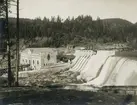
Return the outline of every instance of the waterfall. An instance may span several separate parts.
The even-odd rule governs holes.
[[[113,55],[114,50],[113,52],[111,51],[99,51],[98,50],[97,55],[93,55],[85,67],[85,68],[81,73],[81,75],[82,79],[86,79],[84,80],[89,81],[96,77],[97,74],[99,69],[100,69],[100,68],[104,63],[109,56]]]
[[[96,55],[93,55],[93,51],[90,52],[86,51],[78,51],[76,54],[76,56],[78,56],[74,66],[70,69],[75,72],[79,72],[80,74],[78,77],[78,79],[83,79],[87,81],[88,82],[83,84],[85,85],[103,86],[115,86],[113,85],[120,86],[137,85],[137,59],[136,57],[122,56],[121,55],[123,54],[127,54],[128,56],[128,53],[123,52],[125,53],[120,52],[120,55],[116,55],[115,51],[107,51],[99,50]],[[132,55],[132,54],[130,51],[129,53]]]
[[[115,79],[116,81],[114,85],[125,85],[123,86],[128,85],[126,86],[131,85],[137,85],[137,84],[136,80],[137,81],[136,79],[137,77],[134,77],[137,76],[137,59],[136,58],[132,58],[129,57],[124,59],[127,59],[121,66],[120,70],[118,71],[116,76]],[[134,72],[134,75],[133,74]]]
[[[87,82],[88,85],[101,86],[122,86],[137,85],[136,78],[137,80],[137,60],[134,59],[136,58],[124,57],[119,57],[113,56],[115,57],[109,57],[109,58],[105,64],[104,65],[98,77],[91,81]]]

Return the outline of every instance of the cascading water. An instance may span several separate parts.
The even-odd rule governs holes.
[[[133,58],[127,57],[129,58],[124,58],[123,64],[122,62],[121,65],[118,66],[120,66],[119,69],[120,70],[114,70],[114,71],[111,75],[106,84],[103,85],[109,85],[113,84],[111,85],[124,86],[133,85],[137,85],[136,78],[137,80],[137,58]]]
[[[82,68],[82,67],[86,61],[87,59],[87,55],[83,57],[82,61],[76,70],[78,73]]]
[[[108,79],[111,73],[112,71],[113,73],[113,71],[116,67],[118,63],[117,61],[122,60],[119,58],[115,59],[115,57],[109,57],[103,65],[103,66],[99,74],[98,73],[98,77],[97,77],[92,81],[88,82],[88,84],[96,85],[97,86],[101,86],[106,80],[107,79]]]
[[[90,54],[86,59],[85,57],[86,60],[79,71],[80,72],[83,70],[91,57]]]
[[[82,70],[80,69],[84,69],[82,68],[87,64],[85,64],[89,59],[90,54],[91,55],[93,51],[87,50],[78,50],[78,52],[77,50],[75,54],[74,54],[76,57],[72,62],[75,64],[71,67],[70,71],[76,72],[80,72]],[[73,62],[73,61],[74,61],[75,62]]]
[[[107,62],[102,69],[102,70],[99,76],[94,80],[87,83],[87,84],[97,86],[122,86],[137,85],[136,81],[137,77],[137,60],[133,59],[133,58],[117,57],[110,57],[107,61]]]
[[[100,69],[100,68],[104,63],[106,59],[110,56],[114,54],[112,51],[99,51],[98,50],[97,55],[93,55],[85,67],[86,68],[82,71],[81,72],[81,78],[87,80],[85,81],[89,81],[96,77],[97,74],[99,69]]]
[[[129,85],[137,85],[137,81],[136,83],[137,77],[137,58],[130,57],[126,57],[114,56],[115,55],[115,51],[98,51],[96,55],[91,55],[94,53],[88,53],[88,55],[86,51],[84,52],[80,52],[82,53],[78,55],[82,57],[77,62],[73,68],[70,69],[75,72],[80,72],[79,79],[83,79],[87,81],[88,82],[83,84],[86,85],[103,86],[109,86],[116,85],[120,86],[121,84],[122,86]]]

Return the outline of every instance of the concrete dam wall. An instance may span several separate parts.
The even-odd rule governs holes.
[[[83,79],[87,81],[86,85],[103,86],[124,86],[133,85],[137,85],[137,56],[136,58],[137,54],[136,52],[128,52],[111,51],[102,51],[104,50],[97,51],[97,52],[96,56],[93,51],[79,50],[80,51],[76,51],[75,55],[76,57],[73,62],[71,67],[70,70],[75,72],[79,72],[81,74],[76,78],[80,79]],[[133,55],[131,54],[133,53]]]

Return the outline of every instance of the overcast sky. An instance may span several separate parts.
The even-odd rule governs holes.
[[[31,18],[39,17],[43,18],[45,16],[49,18],[52,16],[56,16],[59,15],[63,18],[67,18],[68,16],[72,17],[73,16],[75,17],[79,15],[91,15],[95,20],[98,16],[101,18],[121,18],[126,19],[134,23],[137,22],[137,0],[20,0],[20,17]],[[15,8],[12,7],[13,13],[15,13]],[[16,16],[13,14],[12,14],[12,16]]]

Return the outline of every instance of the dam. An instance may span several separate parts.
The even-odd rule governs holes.
[[[99,50],[96,52],[97,51],[87,50],[76,50],[74,54],[75,56],[71,63],[64,63],[62,64],[58,63],[52,67],[50,67],[53,71],[53,67],[54,68],[65,70],[61,72],[65,75],[68,73],[65,74],[65,72],[71,71],[71,73],[75,73],[77,74],[76,77],[77,80],[82,80],[83,82],[79,84],[69,84],[67,85],[71,85],[72,88],[75,87],[82,89],[87,87],[89,89],[92,87],[99,88],[103,90],[107,89],[108,90],[117,90],[119,89],[123,91],[127,91],[131,90],[134,91],[135,94],[137,94],[137,81],[136,83],[137,77],[137,52],[135,51],[129,51],[109,50]],[[19,72],[19,77],[28,78],[28,75],[31,74],[36,74],[40,72],[45,73],[48,71],[48,68],[44,70],[28,71],[23,71]]]
[[[86,50],[77,50],[74,55],[76,56],[74,60],[72,62],[71,66],[69,70],[75,72],[79,72],[80,75],[76,77],[78,78],[76,79],[82,79],[86,81],[87,82],[82,85],[91,85],[99,87],[110,86],[137,86],[137,52],[135,51],[127,51],[109,50],[99,50],[95,55],[94,51]]]

